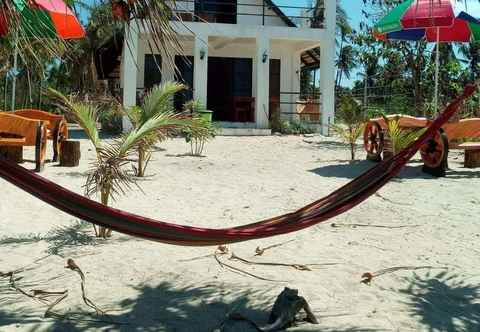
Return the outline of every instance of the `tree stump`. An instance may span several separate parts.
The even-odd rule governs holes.
[[[460,144],[459,147],[460,149],[464,149],[465,151],[464,167],[469,168],[475,168],[480,167],[480,142],[465,142],[467,143]]]
[[[61,142],[60,151],[60,166],[67,167],[75,167],[79,166],[80,157],[81,157],[80,145],[80,141],[66,140]]]
[[[480,149],[474,149],[470,150],[465,150],[465,157],[464,166],[467,168],[475,168],[480,167]]]
[[[23,146],[0,146],[0,156],[8,160],[18,164],[23,162]]]

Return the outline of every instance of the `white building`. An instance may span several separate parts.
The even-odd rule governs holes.
[[[271,0],[177,0],[177,8],[184,22],[170,22],[179,34],[185,58],[179,54],[174,60],[181,74],[181,78],[167,65],[168,61],[159,51],[154,55],[148,46],[149,33],[139,32],[131,26],[127,34],[128,47],[124,46],[120,73],[124,106],[131,106],[137,103],[137,93],[163,81],[181,79],[192,89],[175,100],[179,104],[192,97],[201,101],[213,112],[213,118],[227,128],[248,128],[265,132],[269,127],[269,118],[275,112],[280,112],[282,118],[295,119],[299,112],[300,76],[306,51],[320,47],[320,95],[315,103],[317,118],[325,135],[328,131],[328,124],[333,122],[334,115],[335,37],[336,0],[325,0],[324,22],[314,24],[322,28],[306,28],[305,17],[297,17],[298,27],[281,10],[295,10],[276,7]],[[305,10],[296,9],[303,14]],[[157,67],[160,62],[162,70]]]

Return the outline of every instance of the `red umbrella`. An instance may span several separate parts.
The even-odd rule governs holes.
[[[73,39],[83,38],[85,35],[85,31],[70,8],[61,0],[10,0],[14,5],[7,10],[6,8],[0,9],[0,37],[6,36],[11,30],[11,24],[20,24],[20,33],[27,38],[50,38]],[[14,75],[12,81],[12,110],[15,106],[16,75]],[[15,74],[17,70],[17,36],[15,36],[15,45],[13,71]],[[18,12],[18,20],[12,20],[11,16]]]
[[[85,31],[70,8],[61,0],[31,0],[27,2],[26,0],[12,0],[13,8],[19,15],[19,19],[20,27],[23,33],[30,37],[37,37],[41,38],[46,37],[51,38],[74,39],[84,38]],[[4,9],[0,13],[0,36],[7,35],[10,29],[11,20],[9,18],[12,14],[12,8],[8,11]]]

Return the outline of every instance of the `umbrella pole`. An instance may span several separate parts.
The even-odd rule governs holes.
[[[439,46],[440,40],[439,33],[441,28],[437,27],[437,38],[436,49],[435,70],[435,82],[434,103],[434,108],[435,116],[438,112],[438,103],[439,73]]]
[[[14,111],[15,110],[16,92],[16,79],[18,63],[18,48],[17,39],[15,36],[14,47],[14,58],[13,69],[12,88],[12,89],[11,110]]]

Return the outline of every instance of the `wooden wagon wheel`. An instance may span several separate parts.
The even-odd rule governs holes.
[[[380,125],[376,122],[368,122],[364,131],[364,146],[367,153],[367,159],[374,161],[381,161],[381,154],[384,148],[384,134]]]
[[[445,176],[448,163],[448,139],[445,133],[441,130],[434,134],[436,135],[420,148],[420,152],[422,159],[424,163],[423,171],[432,175],[437,176]]]

